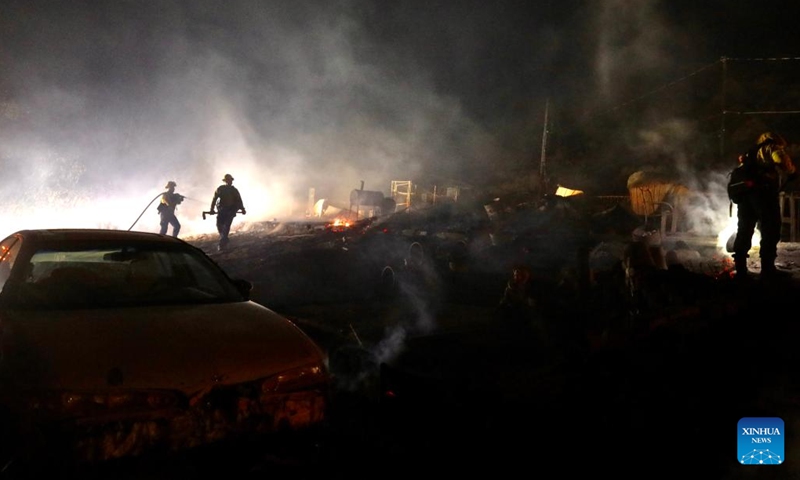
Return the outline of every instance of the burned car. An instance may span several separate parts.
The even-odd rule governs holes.
[[[251,284],[243,280],[234,281],[201,250],[179,239],[150,233],[93,229],[21,230],[0,242],[0,406],[3,462],[37,458],[42,453],[55,454],[70,465],[98,464],[111,459],[137,457],[149,451],[178,452],[224,439],[275,436],[291,431],[292,437],[320,431],[325,422],[329,380],[326,354],[290,320],[249,299]]]

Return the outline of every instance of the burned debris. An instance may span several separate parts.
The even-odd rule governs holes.
[[[713,239],[674,232],[635,210],[632,197],[590,197],[580,194],[523,198],[510,202],[497,197],[488,201],[466,198],[400,210],[341,223],[341,212],[335,218],[272,224],[240,233],[238,250],[214,256],[226,268],[236,273],[245,265],[252,273],[255,294],[277,308],[299,304],[404,299],[425,304],[424,310],[440,309],[454,303],[496,307],[516,266],[526,266],[541,298],[537,303],[537,314],[578,324],[581,333],[606,338],[610,332],[644,329],[662,315],[694,315],[699,303],[727,295],[730,263]],[[367,200],[367,191],[355,190],[362,203],[387,203]],[[295,265],[289,271],[281,265]],[[203,238],[194,242],[203,247]]]

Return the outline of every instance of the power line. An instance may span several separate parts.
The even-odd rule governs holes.
[[[735,111],[725,110],[721,113],[726,114],[748,115],[771,114],[800,114],[800,110],[773,111]]]
[[[701,67],[698,69],[684,76],[657,87],[657,88],[632,99],[605,110],[600,111],[590,116],[590,117],[604,113],[617,110],[660,92],[672,86],[682,82],[690,78],[695,76],[701,72],[710,68],[721,62],[723,58],[714,62]]]
[[[764,111],[733,111],[725,109],[726,100],[725,98],[727,78],[727,70],[726,66],[728,61],[745,62],[767,62],[790,61],[800,60],[800,57],[767,57],[745,58],[739,58],[721,57],[721,61],[723,66],[722,95],[722,107],[721,124],[719,134],[720,149],[719,154],[721,159],[725,157],[726,153],[725,137],[726,135],[726,115],[730,114],[737,115],[777,115],[798,114],[800,111],[794,110],[784,110],[778,111],[774,110]]]
[[[715,66],[719,63],[728,61],[743,62],[761,62],[784,61],[795,61],[800,60],[799,56],[793,57],[763,57],[745,58],[723,57],[711,63],[707,64],[688,74],[664,84],[654,89],[643,94],[609,108],[595,113],[589,116],[589,118],[604,113],[615,111],[651,96],[689,79],[710,68]],[[726,111],[725,113],[736,113],[745,114],[745,112],[738,112]],[[757,112],[760,113],[783,113],[785,112]],[[786,113],[799,113],[795,111],[787,111]]]
[[[722,57],[720,61],[783,61],[796,60],[800,60],[800,57],[771,57],[749,58],[742,58]]]

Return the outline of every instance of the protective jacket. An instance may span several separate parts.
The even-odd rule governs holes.
[[[785,150],[785,145],[781,142],[768,142],[758,150],[757,157],[758,161],[766,166],[773,167],[764,169],[764,176],[770,187],[780,189],[782,182],[781,175],[790,176],[794,174],[796,169],[790,157]]]
[[[230,209],[234,210],[244,209],[243,201],[239,192],[238,189],[231,185],[223,184],[218,187],[215,192],[211,204],[211,210],[220,209],[218,210]]]
[[[184,198],[181,194],[166,192],[161,196],[161,202],[159,206],[159,212],[164,213],[170,213],[174,214],[176,207],[181,204]]]

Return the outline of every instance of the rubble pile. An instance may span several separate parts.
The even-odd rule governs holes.
[[[317,219],[306,222],[265,222],[241,226],[232,236],[232,249],[216,253],[213,234],[188,240],[211,254],[232,277],[245,278],[254,283],[254,299],[273,308],[385,300],[392,296],[421,292],[413,301],[440,309],[445,303],[496,307],[515,266],[524,265],[532,271],[531,279],[538,291],[537,314],[573,322],[595,339],[644,330],[680,319],[704,320],[727,314],[737,303],[730,258],[722,253],[715,239],[668,235],[642,224],[642,219],[620,204],[594,213],[582,201],[570,196],[505,206],[498,202],[483,206],[446,203],[422,210],[407,210],[389,215],[362,219],[342,228],[330,229],[330,223]]]

